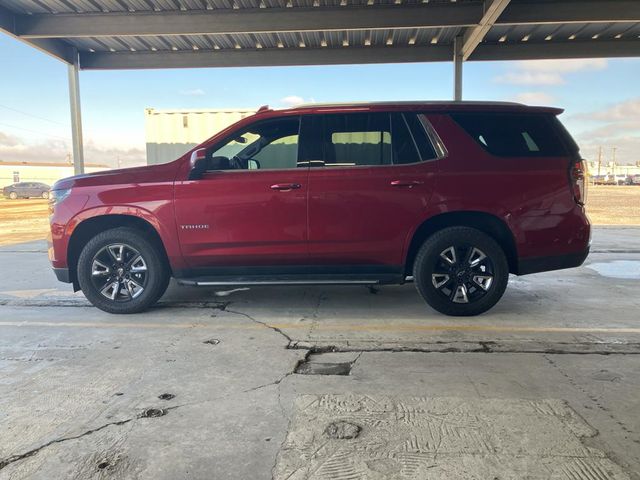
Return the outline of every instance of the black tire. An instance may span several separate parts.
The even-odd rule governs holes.
[[[18,196],[16,192],[10,192],[9,194],[9,198],[13,200],[15,200],[19,197]]]
[[[150,240],[139,230],[126,227],[119,227],[101,233],[92,238],[84,247],[78,260],[77,277],[83,293],[92,304],[103,311],[116,314],[129,314],[142,312],[158,301],[167,288],[170,278],[170,272],[164,256],[156,242]],[[99,274],[93,275],[94,265]]]
[[[414,263],[413,272],[414,280],[419,293],[430,306],[441,313],[452,316],[472,316],[480,314],[490,309],[500,300],[507,286],[509,271],[507,260],[504,252],[494,239],[479,230],[467,227],[449,227],[437,232],[427,239],[419,250]]]

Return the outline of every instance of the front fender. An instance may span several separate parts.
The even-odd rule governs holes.
[[[66,226],[64,237],[69,241],[73,234],[82,223],[88,220],[98,218],[102,216],[110,216],[119,215],[141,219],[148,223],[158,234],[163,245],[172,268],[183,268],[183,260],[177,240],[175,229],[175,221],[173,215],[173,208],[170,201],[163,202],[153,202],[154,211],[139,206],[129,205],[120,205],[98,206],[86,209],[80,212],[70,219]]]

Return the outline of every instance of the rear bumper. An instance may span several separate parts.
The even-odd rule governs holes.
[[[68,268],[53,268],[54,273],[57,277],[58,281],[66,283],[72,283],[72,280],[70,279],[69,270]]]
[[[571,268],[577,267],[583,264],[589,253],[589,246],[587,249],[581,252],[575,253],[551,256],[520,258],[518,261],[518,275],[524,275],[541,272]]]

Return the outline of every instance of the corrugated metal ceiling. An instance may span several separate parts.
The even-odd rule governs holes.
[[[67,40],[81,51],[163,51],[245,49],[312,48],[333,48],[379,46],[400,46],[445,44],[450,45],[461,30],[460,26],[443,28],[420,28],[309,32],[290,32],[247,34],[187,35],[157,36],[138,36],[87,38],[73,38]],[[493,26],[484,39],[484,43],[508,43],[585,40],[637,39],[640,35],[640,23],[576,23],[563,25]]]
[[[87,51],[122,51],[161,50],[241,49],[316,48],[341,48],[353,46],[363,47],[368,46],[399,46],[441,44],[450,44],[461,29],[457,27],[429,28],[362,30],[315,32],[290,32],[246,34],[188,35],[159,36],[80,38],[67,40],[80,50]]]
[[[317,31],[227,34],[123,36],[78,37],[61,39],[77,48],[79,52],[133,52],[217,50],[339,49],[351,47],[403,47],[437,45],[452,45],[454,38],[461,33],[463,27],[417,28],[387,28],[363,30],[322,30],[320,25]],[[461,5],[466,4],[483,4],[482,0],[203,0],[0,0],[0,5],[18,14],[77,14],[117,12],[145,12],[227,10],[312,7],[319,12],[325,7],[339,7],[392,5],[433,4]],[[637,40],[640,50],[640,23],[635,22],[596,23],[552,23],[513,25],[493,25],[481,43],[487,45],[558,42],[594,42],[608,40]],[[524,4],[527,0],[512,0],[510,4]],[[538,3],[553,5],[553,1],[537,0]]]
[[[437,3],[478,3],[478,0],[458,0],[454,2],[450,0],[400,0],[348,0],[1,0],[0,4],[17,13],[25,14],[46,13],[60,14],[65,13],[149,12],[156,11],[176,11],[229,9],[315,7],[360,6],[375,4],[377,5]]]

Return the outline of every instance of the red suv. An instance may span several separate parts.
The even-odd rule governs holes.
[[[584,168],[575,143],[556,117],[563,110],[506,103],[410,103],[319,105],[275,111],[264,107],[255,115],[238,122],[171,163],[83,175],[58,181],[51,193],[51,231],[49,255],[58,279],[82,290],[92,304],[110,313],[134,313],[147,309],[163,295],[172,276],[181,284],[210,286],[227,285],[334,284],[402,284],[413,279],[421,295],[432,308],[449,315],[475,315],[490,309],[505,292],[509,273],[520,275],[581,265],[589,252],[590,226],[584,210]]]

